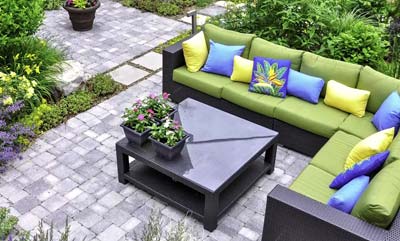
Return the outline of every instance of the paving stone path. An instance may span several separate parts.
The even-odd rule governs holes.
[[[56,230],[55,236],[60,235],[59,231],[63,229],[66,216],[71,224],[71,238],[101,241],[133,240],[135,233],[140,233],[152,212],[157,211],[161,212],[163,225],[167,230],[184,218],[193,240],[221,241],[230,240],[261,240],[267,194],[277,184],[288,186],[309,162],[309,158],[284,148],[278,148],[276,167],[274,174],[262,177],[226,214],[219,222],[218,228],[211,233],[203,229],[202,224],[190,217],[186,217],[183,213],[131,185],[123,185],[117,182],[115,143],[124,136],[120,126],[122,111],[136,100],[149,94],[161,92],[161,55],[151,52],[143,56],[139,55],[155,46],[157,42],[172,37],[178,29],[184,29],[188,26],[181,23],[123,7],[117,3],[103,0],[103,5],[99,13],[94,31],[80,34],[70,31],[68,20],[61,11],[49,12],[43,31],[57,35],[55,40],[60,46],[65,45],[72,57],[82,61],[92,73],[106,71],[126,61],[131,60],[110,72],[116,81],[129,85],[127,90],[72,118],[64,124],[49,131],[36,140],[32,147],[24,153],[21,160],[16,160],[5,174],[0,175],[0,206],[10,207],[13,214],[19,217],[19,228],[33,232],[40,219],[44,221],[44,226],[48,228],[52,221]],[[125,39],[119,30],[131,35]],[[89,68],[91,62],[100,65]]]

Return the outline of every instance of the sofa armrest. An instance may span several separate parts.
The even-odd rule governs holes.
[[[311,199],[282,186],[277,185],[268,195],[263,234],[262,241],[322,241],[335,241],[339,240],[354,241],[373,241],[384,240],[388,233],[388,231],[370,224],[357,218],[347,214]]]
[[[164,49],[162,54],[163,56],[162,62],[163,66],[162,65],[163,83],[163,91],[166,92],[171,92],[170,86],[173,79],[173,73],[174,69],[175,69],[184,65],[185,65],[185,61],[183,53],[182,44],[182,42],[186,40],[187,39],[184,39]]]

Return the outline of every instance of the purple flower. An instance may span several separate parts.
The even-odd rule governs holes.
[[[139,113],[138,118],[139,121],[143,121],[145,118],[146,117],[142,114],[140,114]]]

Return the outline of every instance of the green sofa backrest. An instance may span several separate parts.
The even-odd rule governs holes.
[[[269,58],[280,59],[288,59],[292,62],[291,68],[299,72],[302,60],[302,56],[304,53],[304,51],[292,49],[272,43],[263,39],[259,38],[255,38],[252,42],[249,55],[249,59],[253,61],[253,58],[257,56]]]
[[[304,53],[301,66],[300,71],[306,74],[322,78],[325,82],[324,88],[321,93],[322,96],[325,96],[326,90],[326,83],[330,80],[334,80],[353,88],[355,88],[357,84],[359,76],[362,66],[356,64],[348,63],[341,61],[327,58],[311,53],[308,52]]]
[[[367,106],[367,111],[374,113],[376,112],[387,97],[400,86],[400,80],[391,77],[377,71],[367,66],[362,69],[360,73],[360,77],[356,88],[370,91],[371,93]]]
[[[209,41],[210,39],[214,41],[215,42],[227,45],[245,45],[246,47],[242,55],[242,57],[247,58],[248,58],[251,44],[254,37],[256,36],[253,34],[246,34],[233,31],[224,29],[214,25],[210,24],[205,24],[203,28],[205,35],[207,47],[209,50]]]

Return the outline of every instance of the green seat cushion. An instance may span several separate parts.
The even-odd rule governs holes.
[[[351,134],[352,134],[363,139],[377,132],[378,131],[371,121],[373,117],[374,113],[366,112],[364,117],[360,118],[353,115],[349,115],[339,128],[339,129]]]
[[[329,188],[330,183],[336,177],[312,165],[308,165],[296,179],[289,188],[294,191],[306,196],[316,201],[326,204],[330,198],[335,192],[335,190]]]
[[[400,160],[400,134],[397,134],[393,141],[392,142],[388,149],[390,152],[390,153],[385,163],[385,165],[389,164],[397,160]]]
[[[263,39],[259,38],[255,38],[252,43],[249,55],[249,59],[253,60],[253,58],[258,56],[262,57],[278,59],[287,59],[291,61],[291,68],[298,71],[300,69],[302,58],[304,51],[292,49],[272,43]]]
[[[233,83],[228,77],[204,72],[201,71],[193,73],[188,71],[186,66],[182,66],[174,70],[173,75],[173,80],[177,82],[190,87],[217,98],[220,98],[221,96],[223,86]]]
[[[314,157],[310,163],[310,164],[319,168],[335,176],[344,171],[344,164],[349,154],[353,148],[361,139],[353,135],[346,133],[342,131],[337,131],[329,140],[318,152]]]
[[[357,217],[370,223],[383,228],[387,228],[392,222],[399,209],[400,203],[400,161],[396,160],[379,171],[371,181],[369,185],[354,207],[352,214]]]
[[[312,53],[307,52],[303,54],[301,68],[301,72],[310,75],[322,78],[326,82],[330,80],[334,80],[350,87],[355,88],[357,83],[362,66],[356,64],[348,63],[323,57]],[[326,83],[325,85],[321,93],[322,96],[325,96],[326,90]]]
[[[328,106],[323,103],[323,100],[320,100],[318,104],[312,104],[294,97],[289,96],[281,103],[277,106],[274,113],[274,117],[280,120],[313,133],[322,136],[329,138],[333,135],[345,119],[347,118],[348,114],[337,109]]]
[[[228,101],[240,106],[261,114],[265,115],[269,117],[273,117],[274,110],[279,103],[284,99],[271,96],[256,93],[248,92],[249,86],[250,85],[242,83],[232,83],[223,87],[222,94],[222,98]]]
[[[374,113],[378,110],[381,105],[388,96],[399,87],[400,83],[400,79],[393,78],[377,71],[367,66],[362,69],[360,73],[359,83],[358,81],[357,88],[360,89],[367,90],[371,92],[367,106],[367,111]]]
[[[253,39],[256,36],[253,34],[246,34],[233,31],[224,29],[219,27],[212,24],[205,24],[204,27],[204,31],[206,39],[206,41],[208,49],[209,49],[209,41],[210,39],[214,41],[215,42],[226,45],[242,45],[246,46],[242,55],[242,57],[247,58],[248,58],[251,44]]]

